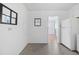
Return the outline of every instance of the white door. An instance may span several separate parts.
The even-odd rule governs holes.
[[[53,17],[49,17],[48,22],[48,34],[55,34],[55,22]]]
[[[58,17],[59,16],[49,16],[48,21],[48,34],[52,34],[56,35],[57,39],[57,42],[60,42],[60,34],[61,36],[60,31],[60,21]]]

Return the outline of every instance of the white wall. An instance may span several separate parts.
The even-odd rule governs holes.
[[[79,3],[75,5],[69,10],[69,17],[75,17],[79,16]]]
[[[27,16],[27,10],[23,4],[11,3],[12,4],[8,3],[9,4],[5,3],[5,5],[6,5],[10,8],[17,12],[18,14],[18,25],[12,25],[0,24],[0,54],[19,54],[27,44],[28,43],[28,39],[27,34],[28,36],[27,32],[28,28],[27,30],[27,21],[28,23],[27,19],[28,21]]]
[[[51,16],[58,16],[59,18],[59,20],[63,20],[67,18],[68,18],[68,12],[66,11],[29,11],[29,20],[30,24],[29,22],[30,31],[29,29],[30,33],[30,37],[29,38],[31,43],[48,43],[48,26],[47,28],[48,24],[48,17]],[[34,18],[36,17],[40,17],[42,21],[42,22],[41,25],[42,23],[41,27],[34,27]]]
[[[70,19],[72,17],[79,17],[79,3],[75,5],[69,10],[69,15]],[[71,45],[73,48],[77,46],[75,46],[74,39],[71,43]],[[78,26],[77,29],[76,28],[72,28],[77,31],[78,34]],[[76,23],[76,24],[78,23],[78,19]],[[75,22],[73,25],[74,27]],[[77,25],[75,25],[77,26],[79,25]]]

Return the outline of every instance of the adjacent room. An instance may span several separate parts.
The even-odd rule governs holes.
[[[0,3],[0,55],[79,55],[79,25],[78,27],[79,23],[79,3]]]

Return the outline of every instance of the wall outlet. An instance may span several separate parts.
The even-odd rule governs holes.
[[[12,29],[13,28],[8,28],[8,31],[11,31]]]

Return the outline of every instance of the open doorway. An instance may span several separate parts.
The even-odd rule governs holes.
[[[48,43],[52,43],[56,42],[56,43],[60,41],[60,24],[58,16],[49,16],[48,19]]]

